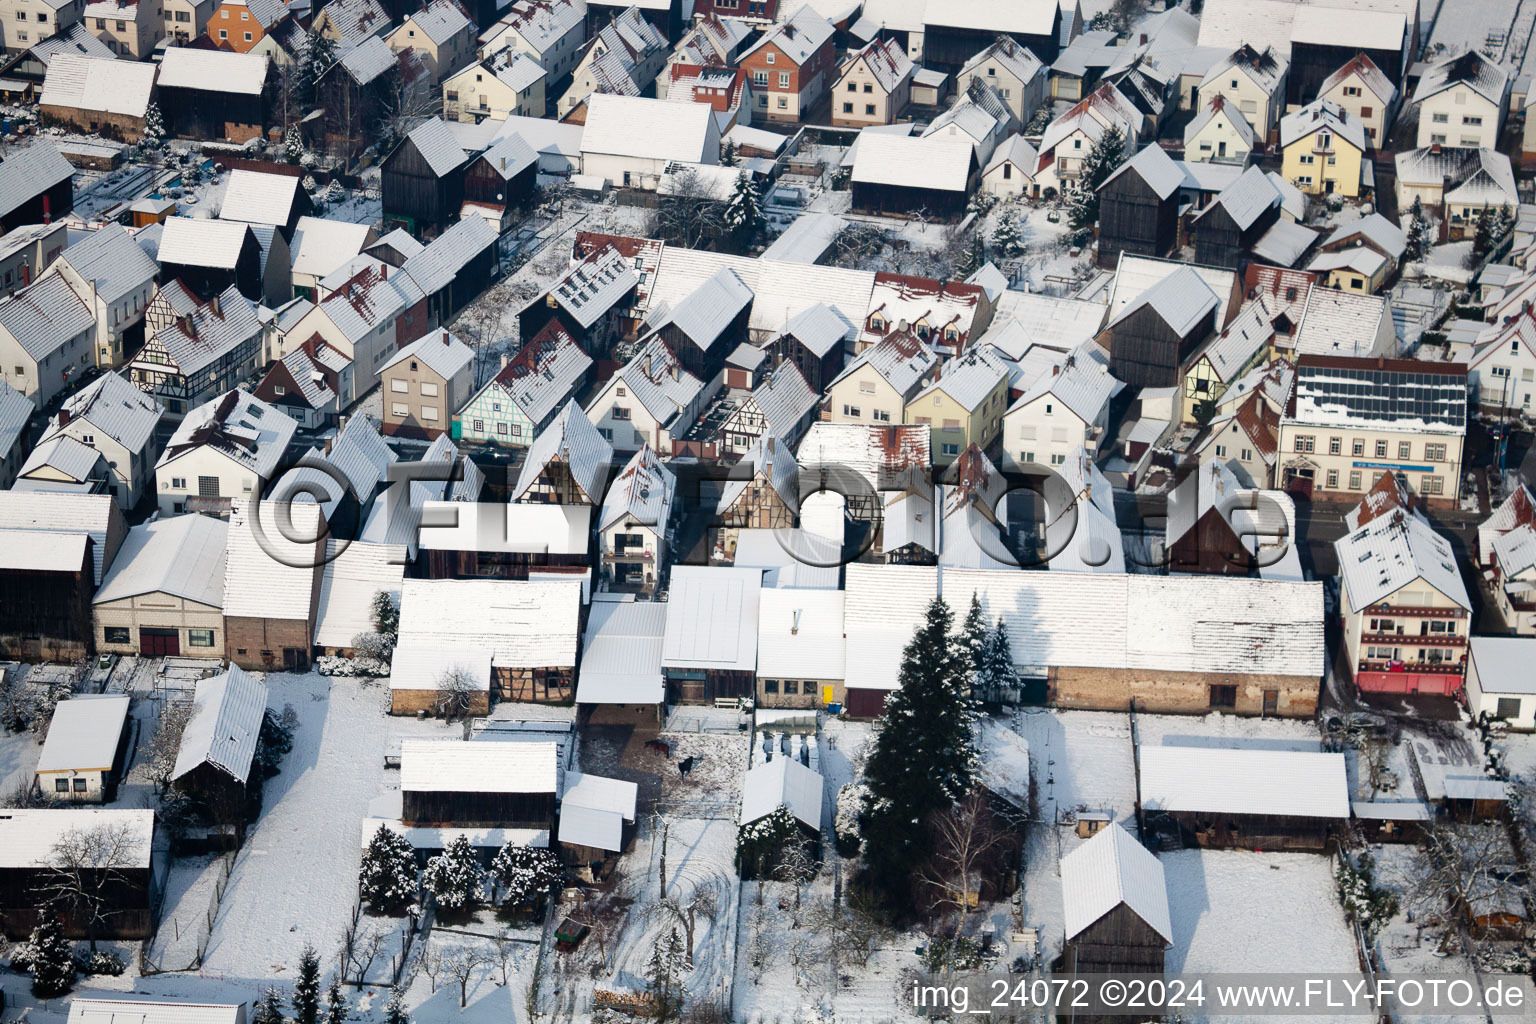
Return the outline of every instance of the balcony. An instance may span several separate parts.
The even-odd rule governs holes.
[[[1431,634],[1425,635],[1397,632],[1392,633],[1362,633],[1361,643],[1365,645],[1388,645],[1418,647],[1451,648],[1466,648],[1467,638],[1453,634]]]
[[[1458,693],[1463,686],[1464,665],[1453,663],[1359,661],[1355,673],[1355,681],[1360,691],[1382,693],[1423,693],[1448,696]]]
[[[1383,603],[1367,607],[1362,614],[1368,617],[1389,618],[1431,618],[1436,619],[1465,618],[1468,614],[1461,608],[1440,608],[1400,605]]]
[[[608,562],[623,561],[633,562],[640,561],[647,563],[654,563],[654,553],[642,548],[618,548],[612,552],[603,555],[603,559]]]

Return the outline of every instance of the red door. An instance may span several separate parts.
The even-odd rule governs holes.
[[[179,643],[179,630],[172,628],[140,627],[140,652],[142,656],[151,657],[177,656],[180,652]]]

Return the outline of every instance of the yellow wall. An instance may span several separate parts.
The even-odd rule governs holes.
[[[1362,153],[1336,134],[1332,134],[1332,150],[1331,154],[1313,153],[1315,132],[1293,142],[1285,148],[1281,174],[1305,193],[1320,195],[1326,193],[1325,180],[1332,179],[1335,183],[1332,191],[1346,197],[1356,197],[1359,193]],[[1314,158],[1312,163],[1303,162],[1309,157]],[[1303,177],[1310,178],[1309,184],[1302,181]],[[1331,164],[1327,162],[1330,158],[1335,161]]]
[[[833,386],[829,393],[830,421],[835,423],[902,424],[904,400],[870,365],[865,364]],[[845,406],[858,412],[844,412]]]
[[[1330,272],[1326,280],[1327,287],[1365,294],[1374,292],[1384,280],[1388,263],[1384,263],[1381,270],[1378,274],[1368,277],[1355,270],[1347,269],[1337,269]]]
[[[1002,416],[1007,404],[1007,379],[1003,378],[989,393],[975,411],[968,409],[941,390],[920,396],[906,406],[903,421],[908,424],[931,424],[931,441],[932,461],[937,465],[947,464],[972,443],[984,448],[999,434]],[[945,445],[955,446],[952,452],[945,454]],[[957,426],[945,427],[945,421],[953,421]]]

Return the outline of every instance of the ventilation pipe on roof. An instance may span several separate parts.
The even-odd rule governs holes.
[[[208,301],[208,305],[210,310],[215,316],[222,317],[222,310],[221,299],[218,294],[214,294]]]

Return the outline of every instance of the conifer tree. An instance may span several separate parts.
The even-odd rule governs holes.
[[[347,1016],[347,1003],[341,987],[341,981],[339,972],[332,979],[327,992],[324,1019],[325,1024],[344,1024]]]
[[[725,223],[742,247],[746,246],[765,222],[757,188],[747,171],[740,171],[724,213]]]
[[[292,998],[294,1024],[317,1024],[320,1005],[320,972],[319,957],[313,946],[306,944],[301,952]]]
[[[1078,181],[1069,194],[1069,223],[1079,235],[1091,231],[1097,224],[1099,216],[1099,202],[1098,189],[1125,159],[1125,136],[1118,126],[1110,126],[1094,144],[1082,165]]]
[[[531,907],[543,900],[558,894],[564,883],[564,873],[559,857],[549,850],[508,843],[498,852],[491,865],[491,875],[506,891],[507,902],[516,907]]]
[[[401,991],[397,988],[392,991],[389,999],[384,1009],[384,1024],[411,1024],[411,1018],[405,1009]]]
[[[1428,252],[1429,246],[1428,231],[1429,225],[1425,215],[1421,197],[1415,196],[1410,212],[1405,249],[1405,261],[1410,262],[1422,260]]]
[[[252,1018],[252,1024],[285,1024],[286,1019],[283,1012],[281,997],[276,988],[269,986],[265,990],[253,1009]]]
[[[1016,213],[1010,208],[1000,214],[992,234],[991,243],[993,250],[1005,259],[1015,259],[1024,252],[1023,240],[1021,236]]]
[[[650,993],[655,1003],[655,1018],[661,1021],[673,1019],[682,1002],[683,988],[688,972],[686,951],[677,929],[673,927],[668,937],[658,942],[647,964],[646,976]]]
[[[72,943],[64,937],[60,920],[51,908],[44,908],[30,937],[27,954],[32,981],[32,993],[39,998],[49,999],[68,993],[76,978],[76,967],[73,957]]]
[[[479,893],[482,885],[483,873],[467,837],[459,834],[443,853],[430,859],[423,877],[424,886],[432,893],[438,906],[446,910],[462,909],[471,904]]]
[[[975,689],[979,699],[995,702],[1001,699],[1002,694],[1016,686],[1018,681],[1005,622],[999,618],[984,640],[975,678]]]
[[[360,897],[369,908],[378,913],[399,914],[415,897],[417,885],[417,871],[414,848],[404,837],[382,824],[371,840],[362,858],[359,880]]]
[[[977,593],[973,591],[969,608],[961,629],[956,638],[956,642],[963,651],[968,662],[968,668],[972,674],[980,670],[989,629]]]
[[[1473,243],[1473,254],[1480,256],[1486,254],[1491,248],[1494,237],[1494,224],[1491,209],[1485,206],[1479,214],[1476,222]]]

